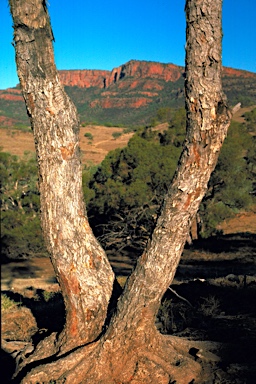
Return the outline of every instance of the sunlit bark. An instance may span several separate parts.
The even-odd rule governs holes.
[[[62,348],[62,352],[93,340],[100,334],[105,320],[109,300],[112,291],[113,273],[110,265],[103,250],[95,238],[89,226],[82,194],[82,176],[78,140],[79,122],[76,109],[61,85],[55,64],[52,43],[53,37],[48,14],[44,1],[38,0],[11,0],[10,2],[14,25],[14,37],[18,75],[34,134],[39,170],[39,182],[43,233],[64,298],[66,307],[66,326],[57,345]]]
[[[221,42],[222,38],[221,17],[222,1],[188,0],[186,6],[187,21],[186,78],[185,82],[187,123],[187,134],[183,150],[176,173],[164,201],[163,207],[151,240],[139,261],[133,274],[129,280],[119,304],[118,313],[113,323],[113,330],[119,327],[123,329],[140,329],[144,332],[144,328],[153,327],[155,318],[163,295],[173,280],[192,222],[198,210],[201,201],[207,189],[207,185],[211,174],[215,167],[222,144],[226,136],[231,117],[222,89],[221,74],[222,70],[221,57]]]

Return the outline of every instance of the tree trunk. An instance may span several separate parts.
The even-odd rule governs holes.
[[[189,343],[183,340],[160,335],[155,328],[155,319],[163,295],[173,280],[192,222],[207,188],[207,184],[217,161],[219,152],[227,132],[231,116],[222,90],[221,77],[221,0],[186,0],[187,26],[186,81],[187,136],[177,170],[163,204],[162,211],[153,234],[126,285],[118,304],[117,310],[105,334],[99,337],[104,320],[113,282],[113,274],[105,255],[89,228],[81,192],[81,169],[78,150],[78,120],[74,107],[61,87],[54,63],[52,47],[52,34],[45,3],[38,0],[10,0],[14,22],[16,57],[19,77],[34,132],[39,165],[42,220],[43,230],[57,276],[65,299],[67,315],[65,332],[61,337],[52,362],[33,369],[24,379],[24,383],[48,382],[52,380],[59,383],[166,383],[173,382],[184,384],[197,380],[200,374],[200,365],[188,357]],[[67,351],[79,346],[81,347],[63,355]],[[90,343],[97,337],[97,341]]]
[[[55,66],[52,43],[53,37],[47,10],[43,0],[24,0],[18,1],[10,0],[14,24],[14,37],[16,53],[16,60],[21,87],[34,134],[39,170],[39,183],[43,234],[48,248],[58,281],[62,291],[66,308],[66,325],[54,352],[61,348],[61,353],[83,344],[93,341],[101,332],[105,319],[109,300],[112,292],[113,274],[110,264],[103,250],[95,238],[89,226],[82,194],[82,175],[78,142],[79,122],[75,107],[64,91]]]
[[[210,176],[216,165],[222,144],[226,136],[232,113],[228,110],[226,98],[222,91],[221,72],[221,42],[222,38],[221,19],[221,0],[217,1],[195,0],[188,0],[186,5],[187,17],[187,35],[186,74],[185,90],[186,94],[187,128],[187,134],[179,165],[165,199],[161,213],[152,236],[142,256],[137,263],[137,267],[126,286],[118,307],[118,314],[114,321],[114,327],[138,327],[141,322],[147,327],[152,326],[160,304],[161,298],[173,280],[190,228],[192,221],[195,217],[202,199],[206,192]]]

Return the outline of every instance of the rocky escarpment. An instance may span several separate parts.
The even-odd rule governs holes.
[[[132,77],[136,79],[143,79],[148,78],[160,80],[164,80],[166,82],[172,81],[173,82],[178,80],[182,75],[184,71],[184,68],[173,64],[165,64],[154,62],[132,60],[127,63],[115,68],[111,71],[101,70],[62,70],[59,72],[61,81],[65,86],[77,86],[83,88],[95,87],[104,88],[108,88],[111,84],[115,84],[127,77]]]
[[[132,60],[122,65],[115,68],[111,71],[103,70],[63,70],[59,71],[61,81],[64,86],[76,86],[82,88],[97,87],[102,89],[107,88],[113,84],[117,84],[122,80],[132,77],[134,79],[149,79],[162,80],[166,82],[176,82],[184,73],[184,67],[171,64],[166,64],[155,62]],[[234,77],[255,78],[256,74],[248,71],[234,69],[227,67],[223,67],[223,76]],[[150,89],[155,86],[153,81],[153,84],[148,84]]]
[[[80,88],[88,88],[92,87],[103,88],[105,87],[106,80],[109,76],[111,72],[106,70],[61,70],[60,72],[59,70],[60,79],[63,85],[68,86],[72,86],[70,87],[76,86]]]
[[[59,71],[61,81],[77,108],[82,122],[87,123],[96,123],[102,125],[106,123],[119,124],[126,126],[139,125],[147,125],[154,119],[159,109],[163,107],[176,108],[184,106],[184,67],[171,64],[166,64],[155,62],[132,60],[111,70],[63,70]],[[256,104],[256,73],[224,67],[223,72],[223,87],[231,105],[241,102],[243,106]],[[17,126],[21,124],[29,124],[22,96],[19,87],[0,91],[0,126]]]
[[[223,76],[229,77],[246,78],[256,78],[256,73],[251,72],[243,70],[240,70],[228,67],[223,67]]]

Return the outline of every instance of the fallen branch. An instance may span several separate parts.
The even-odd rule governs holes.
[[[186,302],[189,306],[193,308],[193,306],[187,299],[180,295],[173,289],[171,287],[167,288],[173,293],[180,299]]]

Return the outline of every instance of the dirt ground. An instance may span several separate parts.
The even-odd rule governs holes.
[[[123,134],[123,128],[88,125],[88,126],[80,128],[80,146],[82,154],[82,162],[85,164],[99,164],[104,159],[108,152],[117,148],[123,148],[127,143],[134,133]],[[34,152],[35,150],[32,131],[25,132],[20,130],[11,129],[11,127],[7,129],[0,126],[0,140],[3,151],[9,152],[15,155],[22,156],[25,151],[29,151]],[[251,106],[249,107],[242,108],[233,116],[233,120],[239,122],[244,122],[243,113],[250,111],[256,106]],[[168,127],[168,123],[163,123],[154,128],[156,130],[162,131]],[[122,135],[114,139],[113,135],[118,133]],[[89,137],[84,135],[88,133],[92,135],[92,139],[88,138]]]
[[[224,235],[202,242],[195,242],[190,248],[186,247],[173,284],[163,298],[156,322],[159,332],[193,340],[196,346],[189,351],[193,358],[200,362],[206,379],[201,383],[226,384],[254,384],[256,375],[256,251],[256,234],[248,232]],[[64,324],[65,312],[62,298],[49,258],[36,258],[31,260],[15,261],[2,265],[2,292],[22,305],[8,318],[3,317],[2,335],[3,339],[1,357],[4,364],[4,382],[8,383],[15,368],[15,360],[22,358],[24,351],[31,351],[41,339],[53,332],[60,332]],[[125,278],[129,275],[136,261],[131,255],[110,255],[109,259],[121,285],[125,283]],[[22,307],[31,311],[31,315],[23,312]],[[208,348],[208,353],[203,349],[205,344]],[[22,330],[23,337],[19,336]]]
[[[133,133],[123,133],[123,128],[99,126],[94,126],[90,125],[85,127],[80,127],[80,147],[82,154],[82,162],[85,164],[99,164],[105,157],[109,151],[123,147],[127,144]],[[35,149],[32,132],[26,132],[18,130],[0,128],[0,139],[2,150],[21,157],[25,151],[30,151],[34,153]],[[117,133],[121,135],[115,139],[112,135]],[[89,137],[84,134],[88,134],[92,135],[92,139]]]

